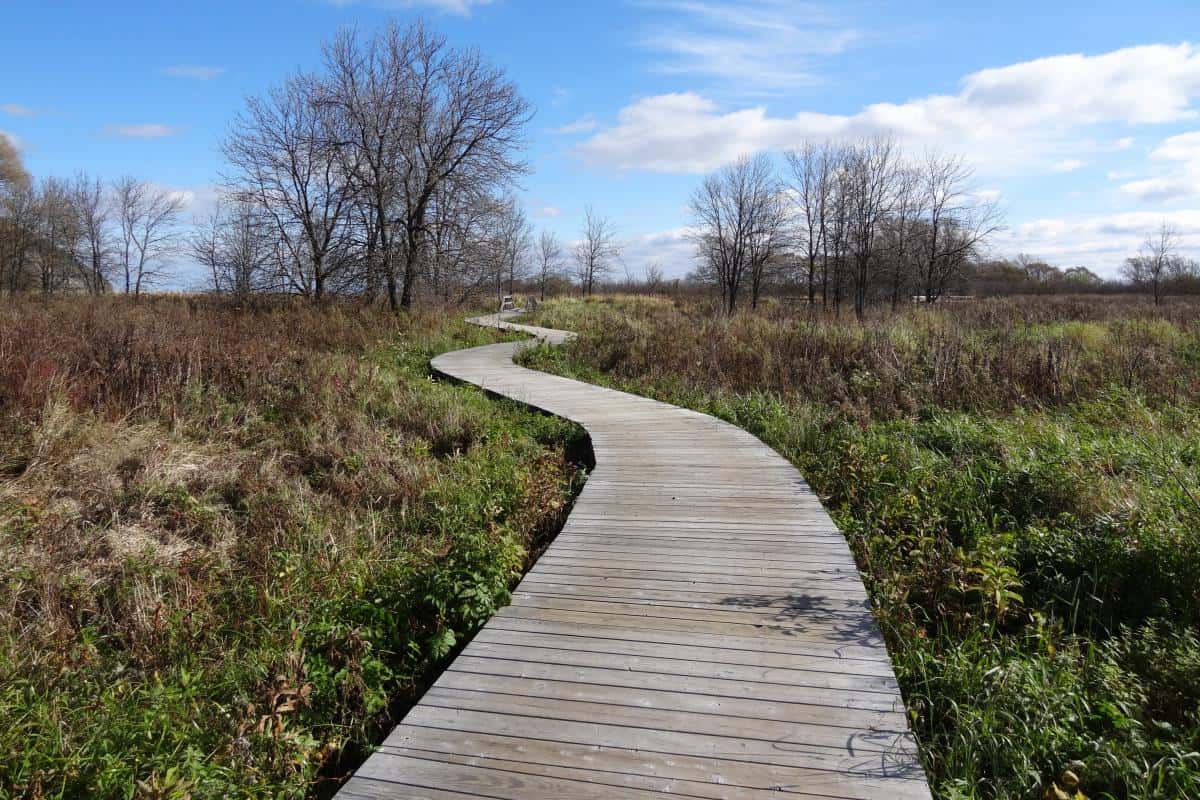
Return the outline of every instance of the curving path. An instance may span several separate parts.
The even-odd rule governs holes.
[[[751,434],[697,412],[516,366],[512,356],[524,343],[502,343],[444,354],[433,361],[435,371],[578,422],[589,432],[597,462],[562,531],[515,590],[512,604],[492,618],[342,790],[340,798],[548,798],[596,800],[615,798],[930,798],[890,663],[848,545],[796,470]],[[556,344],[569,333],[512,324],[495,315],[474,322],[520,330]]]

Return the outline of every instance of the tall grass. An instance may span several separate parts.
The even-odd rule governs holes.
[[[492,340],[492,335],[442,314],[400,317],[354,307],[282,305],[240,310],[204,300],[160,299],[134,304],[113,300],[12,303],[0,312],[0,796],[65,797],[304,796],[320,792],[348,770],[461,642],[506,601],[508,588],[540,541],[556,530],[579,475],[563,448],[580,433],[566,423],[486,400],[477,391],[432,382],[427,359],[438,351]]]
[[[776,306],[762,314],[715,320],[703,305],[628,298],[602,303],[563,302],[543,306],[537,322],[582,332],[567,348],[530,350],[528,364],[615,385],[711,413],[750,430],[797,465],[824,500],[853,548],[888,642],[935,792],[939,798],[1033,798],[1040,797],[1187,798],[1200,796],[1200,391],[1197,379],[1200,332],[1192,306],[1171,306],[1161,315],[1138,303],[1027,299],[874,318],[864,324],[791,315]]]
[[[794,400],[813,400],[871,420],[910,415],[924,408],[1003,411],[1032,406],[1063,405],[1097,397],[1115,386],[1137,391],[1159,405],[1200,396],[1200,325],[1194,305],[1179,303],[1156,315],[1153,305],[1110,299],[1091,302],[1070,298],[988,301],[942,309],[919,308],[898,315],[878,314],[862,326],[822,315],[791,314],[777,301],[760,313],[724,317],[697,303],[678,304],[655,298],[626,298],[590,303],[569,301],[547,304],[538,315],[543,325],[573,325],[583,334],[571,349],[578,360],[618,379],[631,378],[667,391],[712,390],[769,392]]]

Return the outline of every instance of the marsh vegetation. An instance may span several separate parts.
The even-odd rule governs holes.
[[[350,770],[463,641],[506,601],[509,588],[544,540],[557,529],[581,473],[564,450],[580,433],[567,423],[484,398],[481,392],[431,381],[427,360],[438,351],[493,341],[493,335],[440,312],[401,316],[352,306],[273,302],[242,309],[201,297],[13,302],[0,307],[0,797],[307,797]]]
[[[567,348],[527,350],[525,364],[655,397],[718,416],[749,430],[797,465],[824,501],[852,545],[889,646],[936,796],[948,798],[1108,797],[1181,798],[1200,796],[1200,328],[1192,303],[1092,297],[1025,298],[912,309],[855,322],[811,315],[770,300],[755,313],[719,315],[709,300],[618,297],[591,302],[564,300],[541,307],[536,323],[581,332]]]

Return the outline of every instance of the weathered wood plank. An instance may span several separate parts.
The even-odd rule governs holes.
[[[850,549],[797,470],[748,433],[700,413],[518,367],[511,360],[520,344],[504,343],[445,354],[434,361],[436,371],[579,423],[589,432],[598,462],[561,533],[514,592],[512,604],[496,614],[341,791],[344,798],[645,798],[670,796],[748,800],[770,797],[927,800],[929,796],[895,679]],[[566,332],[522,328],[554,343],[567,340]],[[513,327],[497,317],[482,323]]]

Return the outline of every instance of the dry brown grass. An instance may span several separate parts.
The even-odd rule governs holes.
[[[1088,399],[1116,385],[1140,391],[1162,403],[1200,395],[1200,326],[1197,303],[1183,299],[1158,308],[1138,297],[1058,297],[985,300],[930,308],[905,308],[899,315],[877,310],[864,324],[819,314],[776,299],[757,312],[721,317],[704,301],[616,298],[620,311],[602,301],[591,305],[571,301],[545,307],[540,322],[584,332],[575,347],[580,359],[620,379],[636,379],[672,389],[772,392],[788,398],[828,403],[865,420],[911,415],[924,406],[970,410],[1009,409],[1031,405],[1063,405]]]
[[[150,298],[140,303],[78,299],[0,305],[0,794],[127,796],[138,783],[214,796],[252,785],[266,795],[302,796],[318,774],[354,766],[338,752],[362,743],[456,642],[490,613],[537,540],[557,528],[576,472],[553,442],[571,435],[565,425],[491,403],[472,390],[436,384],[427,377],[427,358],[438,351],[493,339],[446,314],[397,316],[356,306],[276,304],[241,309],[205,299]],[[180,757],[191,750],[209,755],[193,762]]]

